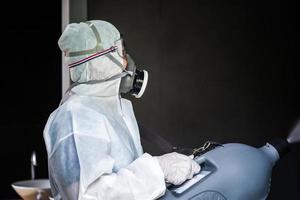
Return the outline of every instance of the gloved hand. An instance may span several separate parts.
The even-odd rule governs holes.
[[[188,156],[174,152],[173,153],[169,153],[161,156],[156,157],[158,160],[161,168],[165,176],[165,178],[166,182],[171,183],[175,185],[179,185],[182,184],[185,180],[190,179],[194,176],[193,175],[199,172],[201,168],[193,159],[193,156]]]

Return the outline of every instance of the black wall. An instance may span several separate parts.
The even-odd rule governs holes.
[[[37,150],[37,158],[38,164],[37,171],[37,178],[47,178],[47,168],[46,153],[42,133],[44,126],[49,115],[59,103],[61,95],[61,54],[57,45],[57,41],[61,33],[61,1],[12,1],[1,3],[1,60],[0,90],[1,94],[0,103],[1,110],[0,115],[0,155],[1,169],[0,192],[0,199],[14,198],[18,197],[11,186],[13,182],[26,179],[30,179],[30,157],[33,150]]]
[[[255,146],[261,146],[270,139],[277,136],[286,137],[293,124],[300,115],[300,100],[299,91],[300,87],[299,50],[299,33],[297,29],[299,25],[299,6],[290,2],[244,1],[198,1],[194,0],[176,1],[156,0],[104,1],[88,0],[88,18],[106,20],[114,24],[123,34],[129,52],[139,65],[143,66],[150,74],[149,85],[143,98],[138,100],[133,99],[137,120],[153,131],[159,133],[175,145],[187,147],[194,147],[200,145],[207,140],[213,140],[223,142],[240,142]],[[300,199],[300,151],[299,146],[281,161],[279,165],[274,169],[272,186],[269,199]]]

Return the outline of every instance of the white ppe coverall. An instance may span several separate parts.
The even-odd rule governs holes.
[[[83,23],[73,23],[68,25],[60,37],[58,44],[64,55],[65,64],[70,67],[70,77],[77,85],[71,89],[69,98],[50,115],[44,130],[44,138],[47,150],[48,158],[49,178],[54,199],[71,200],[153,200],[163,195],[166,189],[165,181],[175,184],[180,184],[200,171],[200,166],[189,157],[175,153],[167,154],[159,157],[155,157],[143,152],[140,140],[139,131],[130,100],[121,98],[120,93],[121,75],[126,69],[126,61],[122,55],[124,47],[118,43],[122,37],[117,29],[110,23],[99,20],[95,20]]]
[[[120,97],[119,90],[120,79],[119,79],[91,85],[79,85],[71,90],[75,93],[63,104],[51,114],[44,130],[44,137],[46,144],[48,156],[50,180],[53,193],[55,199],[87,199],[110,200],[150,200],[155,199],[164,194],[165,188],[164,175],[157,159],[146,153],[144,155],[140,142],[139,132],[138,128],[130,101]]]
[[[130,101],[122,99],[119,93],[121,78],[110,80],[110,78],[119,74],[124,70],[109,58],[105,56],[96,56],[90,59],[91,55],[96,55],[100,52],[110,48],[115,45],[115,41],[121,38],[119,31],[110,23],[99,20],[95,20],[88,23],[72,23],[67,26],[59,39],[58,44],[64,55],[65,65],[70,68],[70,76],[73,82],[82,83],[95,80],[104,80],[96,84],[81,84],[72,88],[70,97],[50,115],[44,130],[44,138],[48,155],[49,178],[54,199],[74,200],[78,199],[117,200],[152,200],[164,194],[165,188],[164,175],[157,159],[143,152],[140,142],[138,127]],[[116,51],[111,51],[110,55],[119,62],[124,62]],[[80,53],[74,56],[68,56],[69,52],[75,52],[88,50],[88,53]],[[69,64],[76,63],[85,61],[72,68]]]

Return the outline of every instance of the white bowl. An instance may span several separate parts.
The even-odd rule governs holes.
[[[37,179],[33,180],[27,180],[15,182],[12,185],[12,186],[17,193],[25,200],[35,200],[37,199],[37,195],[41,195],[42,199],[45,200],[49,200],[49,198],[51,194],[50,183],[48,179]]]

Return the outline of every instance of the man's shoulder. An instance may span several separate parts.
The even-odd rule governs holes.
[[[55,129],[55,131],[60,132],[63,130],[67,132],[78,133],[87,133],[94,132],[97,130],[103,130],[104,124],[109,121],[106,116],[102,113],[96,111],[89,105],[84,101],[79,101],[75,98],[67,101],[63,104],[58,107],[50,116],[48,120],[47,124],[49,124],[49,129]]]
[[[92,117],[90,116],[97,116],[99,119],[100,115],[102,119],[105,115],[95,111],[92,107],[91,103],[87,102],[75,97],[76,98],[71,98],[69,99],[57,108],[52,112],[49,118],[56,121],[56,123],[63,123],[61,119],[70,119],[71,121],[76,120],[79,118],[82,120],[87,119]]]
[[[70,98],[56,109],[61,112],[72,112],[70,113],[82,112],[82,110],[91,110],[93,109],[89,109],[92,104],[92,103],[87,101],[83,98],[82,98],[75,96]]]

